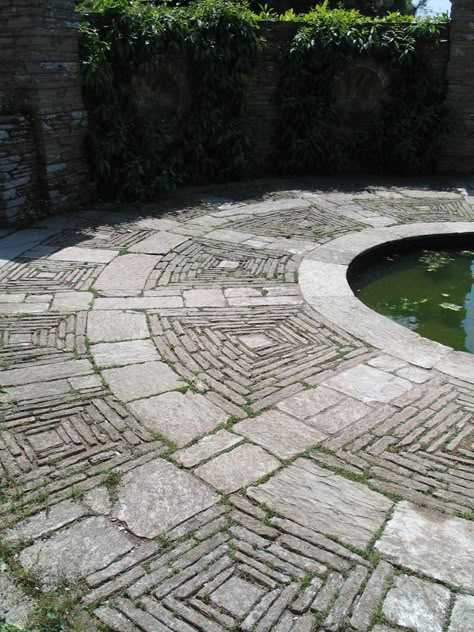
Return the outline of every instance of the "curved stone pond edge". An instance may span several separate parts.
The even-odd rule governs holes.
[[[416,333],[375,312],[360,301],[354,294],[347,278],[348,269],[355,259],[375,248],[405,239],[416,237],[430,237],[449,234],[456,235],[474,232],[474,222],[444,222],[440,223],[413,223],[384,228],[376,228],[348,234],[316,247],[305,255],[299,267],[299,285],[304,298],[315,310],[336,326],[388,354],[424,368],[433,368],[445,374],[474,383],[474,354],[462,352],[423,337]]]

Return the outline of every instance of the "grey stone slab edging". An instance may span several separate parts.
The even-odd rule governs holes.
[[[474,222],[444,222],[442,223],[429,223],[407,224],[384,228],[368,229],[360,232],[348,234],[316,247],[304,256],[299,268],[299,286],[306,302],[329,321],[362,340],[387,353],[424,368],[434,368],[445,374],[474,383],[474,356],[467,353],[456,351],[449,347],[427,339],[379,314],[366,306],[355,296],[347,280],[348,267],[356,257],[376,247],[405,238],[446,234],[460,234],[474,232]]]

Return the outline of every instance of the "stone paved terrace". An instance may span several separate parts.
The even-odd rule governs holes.
[[[0,539],[1,543],[0,618],[31,631],[36,599],[43,591],[76,599],[79,622],[73,630],[129,632],[254,630],[258,632],[362,631],[472,632],[474,628],[474,359],[419,338],[379,317],[360,313],[345,285],[345,266],[359,250],[402,235],[469,230],[474,219],[473,190],[466,185],[370,186],[304,181],[273,181],[187,192],[156,205],[95,211],[49,218],[26,230],[4,233],[0,241],[1,382],[3,389],[0,430]]]

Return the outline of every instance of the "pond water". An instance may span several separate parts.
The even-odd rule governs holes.
[[[456,248],[436,248],[428,242],[428,247],[420,248],[406,247],[400,251],[394,250],[377,252],[362,258],[349,275],[350,284],[356,296],[369,307],[421,335],[461,351],[474,352],[474,237]]]

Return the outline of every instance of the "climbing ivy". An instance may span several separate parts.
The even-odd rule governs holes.
[[[299,23],[296,35],[282,50],[275,166],[283,172],[336,172],[355,164],[390,173],[400,171],[421,172],[433,166],[434,158],[448,128],[444,82],[424,60],[423,51],[439,45],[442,21],[390,14],[385,18],[366,18],[356,11],[330,10],[324,2],[306,15],[297,15],[291,10],[280,16],[265,7],[258,16],[236,0],[203,0],[183,5],[151,0],[83,0],[80,9],[83,15],[83,85],[90,121],[88,148],[99,191],[103,198],[142,199],[184,183],[197,183],[242,177],[249,172],[255,151],[252,145],[252,128],[247,111],[246,88],[258,53],[264,44],[259,35],[259,19],[293,21]],[[391,97],[379,120],[342,135],[334,95],[336,76],[364,57],[381,61],[391,77]],[[169,143],[161,113],[152,107],[141,108],[132,86],[137,75],[151,76],[165,66],[170,57],[178,58],[191,79],[191,106],[177,141]]]
[[[384,18],[367,18],[357,12],[339,9],[328,10],[325,2],[305,16],[304,23],[283,53],[283,67],[281,91],[278,159],[281,169],[286,172],[337,172],[355,164],[388,173],[419,173],[433,168],[437,152],[449,129],[449,113],[444,104],[446,96],[446,82],[425,60],[424,52],[440,45],[442,27],[446,19],[418,19],[393,13]],[[363,59],[380,60],[391,78],[390,100],[384,105],[382,115],[348,134],[341,134],[340,115],[334,95],[335,80],[341,72]]]
[[[256,25],[256,16],[243,6],[224,0],[205,0],[183,7],[171,7],[166,4],[156,6],[141,0],[90,0],[82,3],[83,20],[83,85],[92,123],[88,149],[101,196],[108,198],[120,197],[141,199],[183,183],[234,178],[244,174],[249,163],[251,135],[246,114],[245,89],[260,42]],[[138,72],[145,73],[160,69],[170,55],[177,55],[189,68],[192,107],[186,121],[180,142],[170,146],[166,139],[161,116],[158,111],[140,109],[133,95],[132,79]]]

